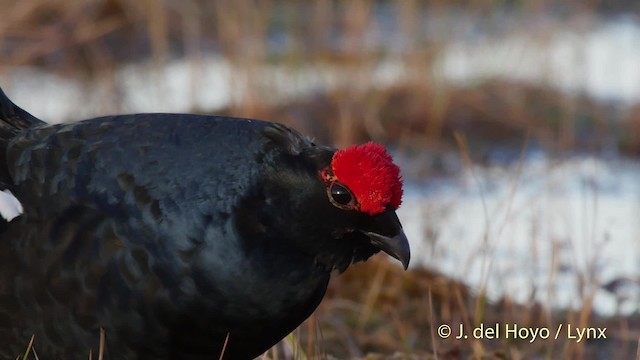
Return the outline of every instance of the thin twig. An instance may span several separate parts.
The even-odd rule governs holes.
[[[222,360],[224,356],[226,349],[230,334],[231,333],[227,333],[223,346],[220,356],[219,355],[219,360]]]
[[[100,330],[100,336],[99,351],[98,360],[103,360],[104,356],[104,353],[106,336],[104,328],[101,327]]]
[[[435,332],[435,328],[434,324],[435,320],[433,308],[433,301],[431,288],[429,288],[428,291],[428,298],[429,306],[430,318],[431,338],[432,342],[433,352],[434,359],[438,360],[438,355],[436,341]]]
[[[27,348],[23,356],[23,360],[27,360],[30,352],[33,346],[34,341],[35,337],[33,334],[30,340]]]

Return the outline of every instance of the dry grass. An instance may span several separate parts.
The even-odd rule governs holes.
[[[405,274],[397,264],[389,262],[385,257],[378,257],[368,262],[354,267],[343,275],[333,279],[327,296],[310,321],[322,323],[322,339],[307,337],[308,326],[303,324],[300,329],[302,344],[319,341],[323,353],[340,358],[393,358],[392,354],[404,354],[402,358],[431,358],[446,359],[469,358],[497,359],[502,358],[580,358],[587,359],[610,358],[632,358],[636,351],[638,331],[629,330],[637,327],[639,318],[603,319],[592,314],[588,305],[576,312],[557,310],[553,312],[534,303],[524,305],[515,303],[508,298],[495,302],[490,302],[474,293],[463,284],[429,270],[412,270]],[[574,326],[607,327],[608,340],[578,343],[569,339],[533,341],[500,339],[443,339],[433,332],[440,324],[447,324],[455,330],[462,324],[468,329],[479,325],[516,324],[521,327],[548,327],[555,330],[560,323]]]
[[[245,93],[226,112],[239,116],[280,119],[297,125],[320,139],[342,145],[368,139],[399,143],[409,147],[437,148],[454,144],[452,133],[459,132],[468,137],[472,152],[493,143],[514,143],[518,149],[524,136],[531,130],[533,139],[556,151],[580,148],[596,152],[615,138],[622,150],[630,154],[640,153],[640,137],[636,136],[638,124],[636,110],[614,115],[611,108],[587,98],[566,95],[542,86],[537,87],[505,81],[494,81],[455,88],[443,81],[433,65],[445,43],[441,38],[428,38],[423,30],[425,11],[451,18],[458,9],[443,1],[406,1],[377,3],[371,0],[360,0],[341,3],[328,1],[306,2],[263,0],[249,0],[208,2],[189,0],[174,4],[151,0],[139,2],[86,0],[56,1],[34,0],[19,2],[0,0],[3,16],[0,33],[0,75],[18,66],[31,65],[67,76],[97,81],[111,90],[111,97],[118,98],[116,71],[122,64],[152,59],[159,67],[171,58],[189,58],[197,70],[199,61],[214,50],[235,66],[233,86]],[[303,65],[307,68],[340,67],[349,77],[348,84],[312,99],[274,109],[269,95],[272,91],[259,75],[266,64],[294,69]],[[381,61],[394,58],[402,68],[402,77],[391,87],[379,88],[372,76]],[[382,31],[384,18],[375,14],[382,7],[393,21],[393,33],[403,45],[396,48],[371,35],[371,31]],[[556,4],[540,0],[511,5],[512,15],[543,14]],[[479,2],[455,2],[475,13],[488,13],[504,2],[487,0]],[[590,2],[579,6],[584,11],[601,4]]]
[[[172,58],[185,57],[196,63],[215,50],[239,68],[234,86],[245,90],[247,95],[219,113],[280,120],[316,137],[319,142],[342,145],[371,139],[397,145],[407,153],[427,151],[436,154],[461,148],[470,163],[482,163],[495,143],[519,151],[532,142],[558,154],[573,149],[596,153],[612,146],[629,155],[640,156],[640,112],[636,109],[614,116],[611,107],[582,96],[570,96],[545,87],[498,80],[456,88],[442,81],[432,67],[444,44],[421,33],[423,9],[446,15],[451,9],[445,0],[387,2],[405,47],[400,51],[371,43],[369,29],[383,26],[375,13],[375,1],[361,0],[345,2],[320,1],[312,2],[238,0],[209,2],[190,0],[180,2],[104,0],[35,0],[19,1],[0,0],[4,20],[0,24],[0,73],[10,71],[17,66],[34,66],[66,76],[115,84],[116,69],[126,63],[152,59],[158,67]],[[470,358],[602,358],[601,350],[615,358],[629,358],[636,353],[640,318],[599,319],[591,311],[593,292],[585,294],[584,305],[579,311],[550,311],[533,302],[520,305],[507,298],[494,303],[460,283],[427,269],[413,269],[406,273],[380,256],[333,279],[326,298],[316,313],[290,337],[264,356],[272,359],[341,358],[447,359]],[[605,343],[576,344],[569,341],[527,341],[441,339],[434,333],[440,324],[470,328],[481,323],[509,323],[524,326],[555,326],[559,323],[609,327],[612,338]],[[275,106],[264,98],[268,90],[257,78],[265,63],[293,69],[303,66],[337,66],[349,73],[353,81],[341,88]],[[393,55],[405,69],[404,78],[393,86],[380,87],[374,84],[371,76],[380,61]],[[516,13],[543,12],[555,3],[541,0],[513,4]],[[487,0],[456,3],[480,14],[489,13],[504,2]],[[275,50],[268,44],[280,36],[287,43],[283,50]],[[585,10],[602,5],[598,1],[575,5]],[[22,358],[36,357],[32,340]],[[421,175],[431,175],[437,165],[427,163]]]

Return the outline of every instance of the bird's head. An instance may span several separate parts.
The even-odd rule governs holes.
[[[243,200],[236,205],[235,228],[246,244],[247,252],[257,248],[277,254],[269,258],[278,257],[281,251],[290,255],[299,254],[301,258],[312,258],[314,264],[323,269],[343,271],[352,263],[363,261],[381,251],[399,260],[406,270],[410,259],[409,245],[396,212],[402,201],[403,186],[399,168],[382,145],[371,142],[338,150],[334,148],[316,145],[295,131],[279,124],[269,124],[263,131],[265,141],[256,157],[258,167],[249,177],[255,176],[251,186],[245,190]]]
[[[395,212],[401,204],[403,192],[400,170],[383,146],[376,143],[371,142],[361,145],[356,145],[336,151],[331,158],[330,164],[321,170],[319,174],[325,186],[327,199],[332,206],[333,217],[343,218],[347,222],[341,221],[341,227],[337,229],[338,241],[351,242],[361,245],[355,248],[353,261],[365,260],[371,255],[381,250],[400,261],[406,270],[410,259],[409,245]]]
[[[277,145],[270,150],[287,148],[287,151],[274,150],[270,157],[271,169],[261,202],[270,203],[269,207],[258,216],[264,224],[263,229],[271,228],[270,234],[278,233],[300,251],[313,257],[315,263],[325,269],[343,271],[352,263],[366,260],[375,253],[382,251],[399,260],[406,270],[410,259],[409,245],[399,220],[395,212],[402,202],[402,182],[399,169],[383,146],[372,142],[339,150],[309,143],[294,143],[291,136],[280,129],[270,130],[269,136]],[[242,226],[246,230],[254,227]]]

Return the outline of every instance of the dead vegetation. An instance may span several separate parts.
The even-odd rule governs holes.
[[[17,67],[32,66],[89,82],[96,78],[112,80],[121,65],[150,59],[159,66],[173,58],[189,58],[196,62],[215,51],[243,71],[238,80],[247,91],[247,97],[215,113],[277,120],[291,125],[323,142],[340,145],[372,139],[390,144],[409,154],[427,150],[432,154],[457,150],[463,138],[472,161],[483,163],[494,146],[507,147],[517,152],[530,143],[557,154],[575,150],[596,153],[612,150],[631,156],[640,156],[640,106],[620,112],[612,105],[581,96],[569,95],[548,87],[503,80],[495,80],[455,87],[443,82],[431,69],[443,43],[423,36],[419,15],[426,9],[446,15],[451,10],[444,1],[403,1],[386,3],[406,45],[399,51],[368,41],[368,31],[379,26],[374,1],[362,0],[349,2],[229,1],[208,2],[189,0],[179,2],[103,0],[37,0],[19,1],[0,0],[3,16],[0,31],[0,75]],[[552,311],[535,304],[517,304],[507,298],[493,304],[461,283],[427,269],[414,269],[408,272],[380,257],[333,278],[328,294],[317,312],[287,341],[265,355],[271,358],[457,359],[598,358],[631,358],[636,352],[640,323],[637,317],[605,319],[594,316],[588,303],[578,311]],[[278,105],[264,100],[255,76],[265,64],[296,68],[302,65],[329,65],[344,68],[357,80],[344,87]],[[441,324],[471,328],[480,324],[509,324],[555,328],[559,323],[608,327],[607,341],[557,341],[459,340],[438,338],[436,331]],[[406,69],[404,80],[387,87],[374,86],[370,75],[381,60],[394,55]],[[482,14],[503,2],[456,2]],[[535,1],[515,8],[515,12],[544,11],[549,2]],[[274,50],[273,38],[286,42],[282,50]],[[423,174],[437,171],[437,160],[432,161]]]

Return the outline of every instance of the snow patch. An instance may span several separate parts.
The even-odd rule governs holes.
[[[10,190],[7,189],[0,192],[0,214],[6,221],[10,221],[23,213],[23,209],[22,205],[18,199],[12,194]]]
[[[640,224],[637,219],[640,208],[640,163],[624,159],[606,159],[584,156],[559,160],[533,154],[522,164],[510,166],[475,167],[447,181],[448,186],[434,189],[411,187],[398,213],[412,248],[412,266],[428,266],[467,283],[476,289],[484,288],[490,298],[496,300],[504,295],[524,304],[534,300],[553,308],[579,307],[592,297],[595,311],[603,315],[628,314],[640,310]]]

